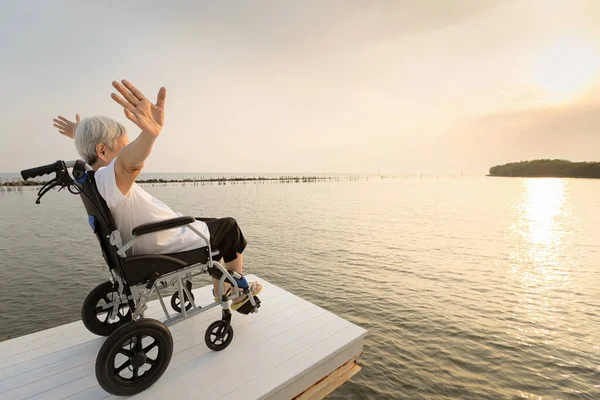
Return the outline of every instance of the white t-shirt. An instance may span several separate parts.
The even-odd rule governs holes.
[[[123,195],[116,183],[115,171],[114,166],[116,159],[107,166],[99,168],[95,174],[96,184],[99,192],[106,202],[111,212],[116,225],[120,233],[124,244],[132,239],[132,230],[139,225],[178,217],[182,215],[173,211],[165,204],[148,193],[135,183],[127,195]],[[131,255],[148,254],[164,254],[181,252],[206,246],[204,240],[191,230],[184,227],[180,227],[139,236],[131,250]],[[208,238],[210,237],[207,225],[201,221],[197,221],[191,224]]]

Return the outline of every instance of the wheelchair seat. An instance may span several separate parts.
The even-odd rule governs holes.
[[[115,272],[130,285],[144,284],[157,275],[160,276],[200,263],[207,263],[210,258],[208,246],[178,253],[164,254],[150,254],[121,257],[117,253],[122,243],[117,243],[120,237],[112,215],[105,201],[98,191],[94,177],[95,171],[77,171],[76,179],[81,189],[80,196],[88,215],[88,221],[100,244],[103,257],[111,272]],[[138,235],[159,230],[159,228],[172,225],[193,222],[194,217],[180,217],[170,221],[160,221],[153,223],[141,225],[133,230],[132,234]]]
[[[204,247],[179,253],[165,254],[153,254],[129,256],[122,259],[125,272],[128,280],[131,285],[145,283],[157,273],[161,276],[198,263],[205,263],[209,261],[208,247]]]

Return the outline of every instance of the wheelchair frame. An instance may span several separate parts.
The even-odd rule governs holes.
[[[208,263],[198,263],[158,277],[149,289],[149,284],[141,284],[130,286],[131,295],[125,293],[125,284],[119,274],[112,274],[119,288],[120,300],[125,294],[127,301],[134,298],[137,303],[133,312],[133,320],[142,315],[147,308],[146,301],[155,291],[166,318],[163,324],[170,326],[182,320],[221,305],[224,311],[229,310],[229,300],[233,300],[243,294],[238,285],[238,281],[243,276],[235,272],[229,272],[218,262],[211,258],[218,255],[218,251],[212,252],[209,239],[197,229],[188,224],[182,226],[195,232],[207,245],[210,256]],[[196,276],[207,273],[211,267],[218,269],[222,274],[219,280],[219,291],[222,295],[221,299],[203,307],[197,307],[191,294],[184,282]],[[168,289],[176,285],[179,299],[189,299],[193,311],[187,312],[185,305],[181,308],[181,314],[172,317],[166,307],[160,290]],[[123,259],[127,257],[126,253],[141,235],[137,235],[124,245],[119,245],[120,235],[119,231],[115,231],[110,235],[118,249],[117,254]],[[232,286],[233,292],[230,296],[224,296],[224,288],[225,280],[229,281]],[[112,304],[111,318],[117,313],[120,302],[112,301],[107,307]],[[256,303],[253,296],[249,296],[250,303],[254,307]],[[160,281],[160,288],[156,281]],[[142,287],[142,292],[138,293]]]
[[[67,188],[70,193],[81,195],[93,229],[101,247],[103,256],[111,274],[111,280],[98,285],[86,298],[82,306],[82,317],[85,327],[93,333],[107,337],[99,351],[96,361],[96,377],[101,387],[109,393],[116,395],[134,395],[153,385],[162,375],[168,366],[173,352],[173,340],[168,327],[196,315],[218,306],[222,306],[222,318],[210,324],[205,333],[205,342],[210,349],[217,351],[225,349],[231,342],[233,334],[229,301],[247,294],[249,306],[243,313],[256,313],[261,301],[252,294],[249,284],[241,274],[228,270],[212,258],[220,255],[218,251],[213,252],[208,238],[191,224],[197,220],[192,217],[181,217],[137,227],[132,231],[133,238],[124,244],[106,203],[97,190],[93,169],[82,160],[65,162],[59,160],[52,164],[21,171],[23,180],[52,173],[57,174],[39,190],[36,204],[40,204],[40,198],[54,187]],[[155,260],[143,258],[140,262],[176,262],[166,269],[149,269],[150,275],[144,275],[143,279],[132,278],[135,284],[131,284],[125,267],[127,258],[127,252],[141,236],[179,227],[190,229],[204,241],[206,246],[198,249],[198,257],[202,256],[202,262],[185,264],[172,255],[156,255]],[[218,283],[220,298],[203,307],[196,304],[191,289],[191,278],[205,273],[210,274]],[[148,307],[147,302],[155,291],[165,316],[164,322],[143,317]],[[177,295],[179,299],[179,314],[172,316],[167,309],[161,291],[175,287],[177,291],[170,298],[173,309]],[[128,313],[114,324],[106,321],[116,318],[125,304],[129,309]],[[231,284],[232,292],[228,297],[223,290],[226,280]],[[114,366],[118,355],[128,358],[118,367]],[[132,370],[132,378],[118,375],[125,369]],[[97,316],[105,311],[107,315],[105,322],[99,322]],[[156,358],[151,358],[148,354],[158,346]],[[146,365],[150,366],[140,379],[139,371]],[[143,344],[145,337],[153,338],[152,344]],[[73,168],[73,179],[69,173],[68,168]],[[180,263],[186,265],[179,269],[174,268]],[[100,300],[106,301],[104,305],[98,306]],[[113,294],[113,299],[108,299],[108,294]]]
[[[104,310],[109,309],[109,319],[114,318],[121,303],[126,301],[131,308],[130,300],[134,301],[133,315],[134,320],[141,316],[147,308],[146,301],[155,291],[166,318],[163,322],[166,326],[170,326],[182,320],[221,305],[224,311],[229,311],[229,300],[233,300],[243,294],[238,285],[238,281],[242,276],[234,272],[229,272],[218,262],[214,261],[211,257],[219,255],[218,251],[212,252],[209,239],[190,224],[182,226],[191,230],[199,236],[207,245],[210,256],[208,263],[197,263],[176,271],[160,276],[151,286],[140,284],[129,286],[131,294],[127,294],[125,290],[127,286],[119,274],[111,274],[119,289],[119,301],[114,300],[102,307]],[[201,307],[196,306],[195,302],[185,282],[190,281],[195,276],[208,273],[211,267],[216,267],[222,274],[219,280],[219,293],[222,294],[220,300]],[[183,300],[180,315],[171,316],[166,307],[160,290],[168,289],[176,285],[179,299],[189,299],[193,310],[188,312]],[[133,245],[137,239],[144,235],[136,235],[128,243],[120,245],[120,231],[113,231],[110,242],[114,242],[118,249],[117,254],[123,259],[127,257],[126,253]],[[230,296],[224,295],[224,284],[227,279],[232,286],[233,291]],[[256,306],[255,296],[249,296],[249,301],[252,307]]]

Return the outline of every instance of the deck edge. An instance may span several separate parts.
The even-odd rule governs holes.
[[[356,374],[361,371],[363,367],[357,363],[357,359],[362,353],[360,355],[353,358],[328,375],[294,398],[293,400],[321,400],[330,394],[352,378]]]
[[[339,351],[326,357],[319,363],[312,366],[312,368],[286,382],[284,382],[276,389],[270,392],[268,395],[261,397],[261,400],[265,400],[294,399],[301,395],[312,387],[332,374],[338,369],[346,364],[351,360],[358,358],[363,353],[364,339],[366,335],[366,331],[358,337],[354,341],[339,349]]]

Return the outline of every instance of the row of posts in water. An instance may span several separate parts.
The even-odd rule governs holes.
[[[225,185],[230,184],[263,183],[307,183],[339,181],[351,182],[354,181],[375,180],[422,179],[439,179],[440,175],[434,175],[414,174],[412,175],[345,175],[323,176],[289,176],[267,177],[230,177],[212,178],[158,179],[147,179],[135,181],[139,184],[146,186],[164,186],[178,184],[185,186]],[[0,178],[0,191],[21,191],[25,188],[34,188],[43,185],[46,181],[24,181],[21,179],[4,180]],[[455,175],[442,177],[448,177],[455,178]]]

